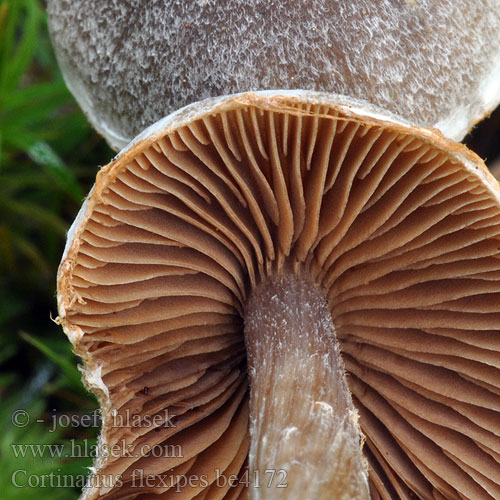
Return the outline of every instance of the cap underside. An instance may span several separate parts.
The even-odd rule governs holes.
[[[127,499],[171,498],[226,499],[247,498],[244,479],[234,489],[216,482],[216,474],[245,476],[248,447],[248,396],[242,324],[248,292],[266,276],[278,272],[285,263],[297,272],[307,273],[327,297],[366,441],[364,451],[370,465],[372,499],[500,499],[500,210],[497,185],[485,175],[478,159],[466,149],[432,133],[362,116],[331,105],[311,104],[294,97],[252,96],[234,99],[181,126],[170,126],[152,139],[139,142],[99,173],[98,181],[74,231],[59,273],[60,320],[87,368],[87,383],[97,391],[105,411],[102,446],[125,445],[132,456],[109,456],[96,461],[95,488],[86,489],[86,498]],[[116,416],[135,416],[141,423],[131,427],[116,425]],[[154,484],[138,486],[136,469],[156,478]],[[180,485],[181,477],[208,478],[192,487]],[[113,486],[105,483],[104,476],[121,479]],[[157,450],[182,451],[168,457]]]

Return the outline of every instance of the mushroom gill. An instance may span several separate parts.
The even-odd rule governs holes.
[[[493,500],[500,497],[500,200],[498,185],[473,153],[436,133],[336,103],[333,97],[312,93],[287,95],[267,92],[218,99],[185,108],[149,129],[98,174],[97,182],[70,232],[58,279],[59,321],[85,363],[84,381],[98,395],[103,411],[101,447],[84,499],[232,499],[277,497],[255,484],[255,465],[248,466],[249,448],[261,445],[254,425],[250,444],[246,348],[252,349],[248,323],[265,340],[265,323],[252,323],[245,317],[249,307],[257,317],[276,317],[287,308],[275,308],[280,282],[297,290],[297,321],[306,330],[324,329],[332,352],[340,348],[338,372],[351,390],[342,395],[355,432],[358,409],[360,430],[352,442],[362,447],[369,474],[370,493],[348,496],[327,489],[309,498],[367,498],[389,500]],[[251,365],[252,426],[263,403],[255,394],[268,394],[280,376],[280,395],[289,390],[292,396],[280,413],[299,418],[312,389],[329,398],[328,367],[311,382],[306,369],[292,359],[284,376],[272,351],[280,338],[269,346],[268,371],[256,378],[260,366]],[[285,443],[294,432],[282,432],[278,409],[272,418],[263,415],[264,427],[276,426],[291,463],[300,450]],[[310,463],[319,479],[336,467],[335,455],[326,453]],[[316,359],[321,346],[308,336],[305,358]],[[291,327],[281,348],[299,339]],[[304,432],[314,436],[315,417]],[[309,303],[313,319],[300,315]],[[285,487],[279,498],[296,498]],[[315,437],[313,446],[321,448],[322,438]]]

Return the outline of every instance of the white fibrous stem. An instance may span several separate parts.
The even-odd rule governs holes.
[[[284,273],[264,281],[252,292],[245,314],[245,339],[247,347],[250,383],[250,424],[249,483],[251,500],[285,499],[316,500],[369,500],[367,467],[362,454],[362,442],[357,412],[352,402],[331,316],[324,295],[310,280]]]

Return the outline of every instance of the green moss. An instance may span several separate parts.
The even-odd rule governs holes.
[[[49,317],[56,314],[55,277],[65,241],[65,235],[94,179],[98,165],[106,163],[114,154],[91,128],[66,88],[51,48],[43,5],[39,0],[0,0],[0,364],[0,395],[2,402],[0,413],[0,490],[2,499],[68,499],[78,497],[80,487],[64,487],[63,478],[68,483],[86,476],[93,457],[69,456],[71,443],[86,441],[90,450],[98,429],[64,425],[51,432],[54,412],[62,415],[91,413],[98,405],[81,384],[75,358],[61,329]],[[26,411],[30,421],[25,427],[12,422],[16,411]],[[18,445],[43,445],[43,456],[28,448],[23,457]],[[62,456],[49,456],[58,450],[53,445],[65,446]]]

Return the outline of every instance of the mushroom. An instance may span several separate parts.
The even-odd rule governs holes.
[[[500,0],[467,1],[463,0],[348,1],[331,0],[299,1],[184,0],[180,1],[99,0],[48,0],[49,26],[54,47],[67,84],[91,122],[115,149],[120,149],[145,128],[180,107],[206,98],[238,92],[271,89],[301,89],[331,92],[366,100],[419,125],[437,127],[448,137],[460,141],[472,125],[490,112],[500,100]]]
[[[84,379],[98,397],[104,414],[100,448],[84,499],[239,498],[268,499],[492,500],[500,498],[500,187],[476,155],[433,130],[415,127],[380,110],[346,98],[313,92],[269,91],[211,99],[183,108],[150,127],[99,172],[96,183],[70,231],[58,278],[59,321],[85,364]]]

